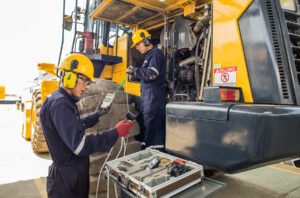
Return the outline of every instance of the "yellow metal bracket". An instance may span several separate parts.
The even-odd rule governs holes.
[[[57,76],[55,70],[55,64],[47,63],[39,63],[38,65],[38,69],[54,76]]]
[[[183,3],[182,4],[184,11],[184,16],[185,16],[195,13],[196,5],[195,0],[188,0]]]

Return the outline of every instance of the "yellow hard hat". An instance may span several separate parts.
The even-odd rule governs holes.
[[[132,40],[133,45],[132,43],[131,48],[135,47],[135,46],[146,38],[150,38],[151,36],[147,30],[143,29],[139,29],[137,30],[133,33]]]
[[[92,61],[86,56],[82,54],[76,53],[74,53],[66,57],[59,66],[60,71],[61,70],[65,70],[67,72],[72,72],[82,74],[89,78],[90,80],[95,81],[94,76],[94,67]]]

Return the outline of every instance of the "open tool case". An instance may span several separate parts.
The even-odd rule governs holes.
[[[137,197],[145,197],[149,198],[160,197],[169,197],[182,191],[197,183],[201,182],[204,176],[202,166],[195,163],[178,158],[152,149],[145,149],[147,150],[140,151],[106,163],[107,171],[107,176],[116,182],[121,185],[121,187],[129,191]]]

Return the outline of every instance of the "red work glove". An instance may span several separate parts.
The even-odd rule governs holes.
[[[133,121],[129,121],[123,120],[119,122],[115,127],[117,130],[120,137],[123,137],[128,135],[129,134],[129,130],[130,130],[133,125],[134,127],[135,122]]]

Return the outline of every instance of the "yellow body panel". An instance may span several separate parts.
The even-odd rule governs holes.
[[[113,73],[112,80],[117,83],[120,84],[125,79],[127,79],[126,71],[128,59],[127,50],[129,49],[128,42],[127,43],[128,39],[126,34],[118,39],[118,56],[122,57],[122,63],[117,64],[113,66]],[[141,84],[137,83],[128,82],[126,85],[126,82],[123,86],[126,92],[130,94],[139,96],[140,94],[140,85]]]
[[[136,96],[140,96],[140,83],[131,82],[126,82],[124,85],[124,90],[128,93]],[[127,85],[125,84],[127,83]]]
[[[5,99],[5,86],[0,86],[0,99]]]
[[[26,101],[24,105],[24,115],[25,117],[23,125],[23,137],[26,139],[30,139],[31,137],[31,128],[35,125],[36,117],[35,118],[36,112],[34,112],[34,108],[32,106],[32,100],[28,101]],[[53,92],[58,89],[59,82],[56,80],[43,80],[40,85],[41,95],[41,102],[43,103],[47,97],[47,96]]]
[[[99,45],[100,53],[100,54],[111,55],[113,55],[113,51],[114,53],[113,48],[109,48],[107,50],[107,47],[106,47],[102,44]]]
[[[226,68],[236,66],[236,83],[235,87],[241,87],[243,92],[245,101],[252,103],[253,101],[248,75],[243,49],[242,42],[238,25],[238,20],[239,18],[247,8],[253,0],[214,0],[213,3],[213,63],[213,70],[218,67],[222,68]],[[214,74],[212,71],[213,75],[213,83],[214,81]]]
[[[44,102],[47,96],[53,92],[58,89],[58,81],[54,80],[45,80],[41,82],[41,99],[42,103]]]
[[[112,79],[112,66],[105,66],[101,74],[101,77],[99,78],[106,79]],[[109,55],[113,55],[114,49],[115,48],[110,48],[106,49],[108,48],[106,47],[102,44],[99,45],[100,53],[102,54]]]
[[[99,78],[106,79],[112,79],[112,75],[113,77],[112,73],[113,69],[112,66],[105,66],[101,74],[101,77]]]
[[[32,114],[31,110],[32,102],[31,100],[24,102],[24,110],[23,114],[24,118],[23,120],[25,121],[23,124],[22,135],[25,139],[29,140],[31,136],[31,112]]]
[[[56,76],[55,67],[55,65],[51,63],[39,63],[38,65],[38,69],[54,76]]]

